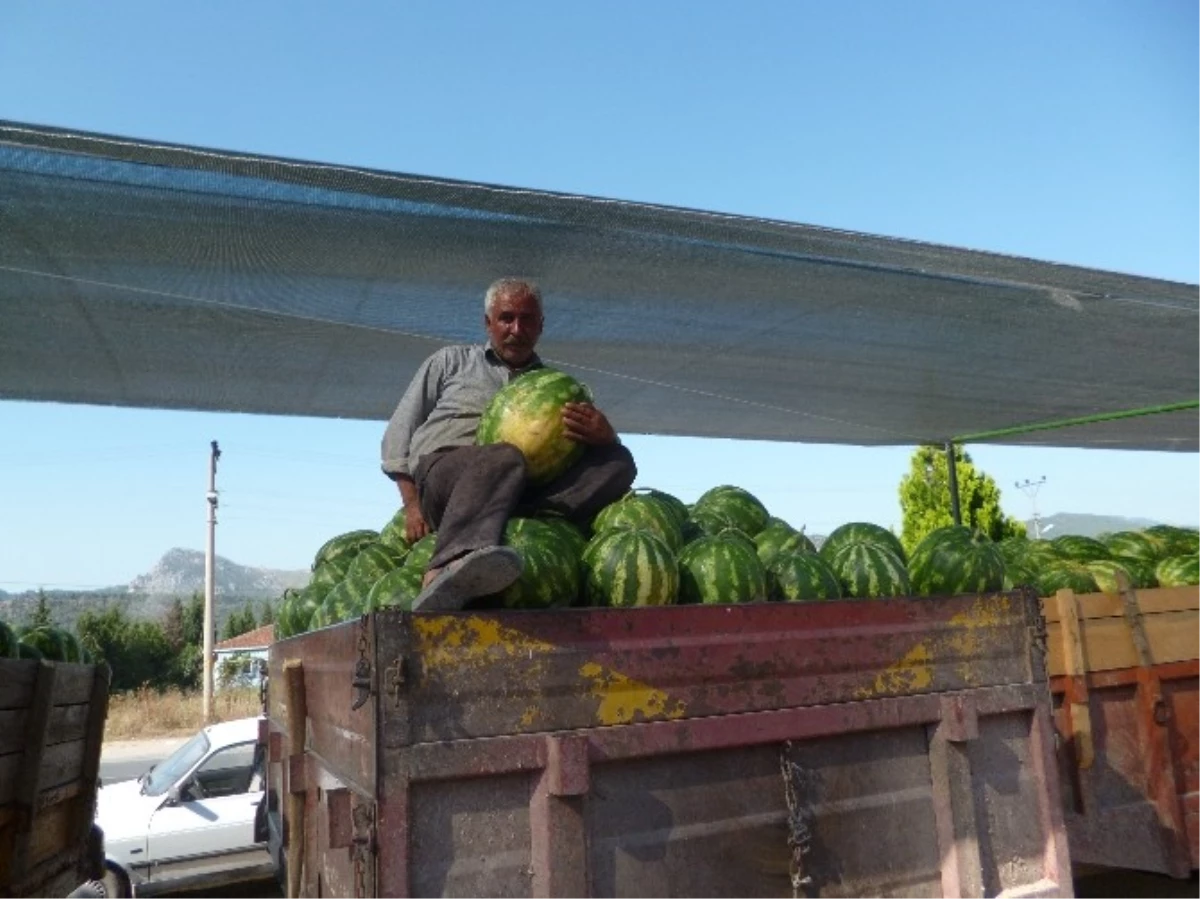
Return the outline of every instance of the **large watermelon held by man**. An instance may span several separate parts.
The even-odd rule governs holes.
[[[501,388],[490,400],[483,413],[477,432],[477,443],[482,446],[503,442],[517,447],[525,457],[530,482],[537,484],[549,482],[567,470],[583,453],[584,445],[567,437],[562,418],[562,409],[568,402],[591,403],[593,398],[591,392],[585,385],[569,375],[550,368],[539,368],[521,375]]]

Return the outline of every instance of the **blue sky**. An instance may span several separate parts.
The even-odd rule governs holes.
[[[753,215],[1019,255],[1196,283],[1200,266],[1198,20],[1195,2],[886,2],[436,3],[126,2],[75,4],[11,0],[0,6],[0,118],[249,152]],[[382,424],[0,402],[0,590],[128,582],[173,546],[204,548],[208,441],[221,441],[219,553],[243,564],[303,568],[324,538],[355,527],[379,527],[396,508],[396,494],[376,468]],[[897,487],[912,450],[632,437],[643,484],[692,500],[711,485],[734,482],[757,493],[774,513],[817,534],[851,519],[899,526]],[[968,451],[1002,488],[1006,512],[1026,518],[1033,502],[1014,482],[1047,478],[1037,495],[1038,510],[1128,515],[1194,525],[1200,492],[1196,455],[972,447]]]

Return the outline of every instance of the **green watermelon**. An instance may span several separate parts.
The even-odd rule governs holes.
[[[300,591],[293,588],[286,588],[277,606],[274,623],[274,635],[276,639],[285,639],[295,635],[293,609]]]
[[[756,547],[756,551],[764,565],[769,569],[774,558],[783,553],[816,553],[815,547],[803,532],[798,531],[782,520],[776,519],[753,537]]]
[[[1007,591],[1021,586],[1036,586],[1038,579],[1038,568],[1026,559],[1022,558],[1011,561],[1004,561],[1005,573],[1002,587]]]
[[[522,572],[518,579],[499,594],[501,606],[511,609],[540,609],[569,606],[575,603],[580,591],[580,564],[574,543],[555,527],[540,519],[516,517],[508,520],[504,535],[505,543],[520,554],[524,564]]]
[[[647,530],[658,535],[675,554],[684,546],[682,524],[677,517],[677,513],[668,503],[649,494],[630,493],[621,499],[606,506],[595,518],[592,525],[593,534],[598,535],[611,530]]]
[[[679,586],[679,565],[673,552],[657,532],[647,530],[622,529],[602,532],[591,538],[582,556],[583,590],[585,605],[627,607],[669,605],[677,601]]]
[[[314,570],[308,586],[322,597],[346,576],[355,556],[348,554],[342,554],[329,561],[321,564]]]
[[[774,583],[778,598],[788,601],[808,601],[840,598],[842,594],[838,577],[825,561],[816,553],[801,551],[785,551],[775,555],[768,569]]]
[[[770,516],[765,506],[757,497],[742,488],[731,485],[722,485],[710,489],[700,496],[693,505],[692,512],[693,519],[698,512],[702,517],[714,512],[719,517],[728,521],[734,527],[753,537],[765,527]]]
[[[9,625],[0,620],[0,659],[15,659],[19,657],[19,639],[16,633]]]
[[[404,562],[405,554],[384,543],[376,541],[363,547],[354,558],[347,571],[345,578],[351,578],[359,582],[372,584],[389,571],[401,566]]]
[[[1169,587],[1192,585],[1200,583],[1200,558],[1195,554],[1170,556],[1158,562],[1155,568],[1155,576],[1160,586]]]
[[[905,596],[911,593],[910,580],[904,560],[883,542],[855,541],[845,541],[829,556],[825,555],[823,545],[821,554],[838,577],[844,596],[862,598]]]
[[[1175,556],[1188,555],[1194,555],[1200,552],[1200,532],[1190,528],[1185,528],[1169,525],[1155,525],[1145,529],[1144,533],[1157,543],[1159,550],[1158,560]]]
[[[372,530],[362,529],[348,532],[335,536],[329,540],[318,549],[311,567],[314,572],[323,564],[344,555],[348,555],[352,558],[365,544],[378,541],[379,533]]]
[[[936,529],[925,536],[915,548],[909,561],[908,568],[912,589],[916,594],[925,596],[974,594],[992,592],[1003,589],[1005,578],[1005,563],[998,547],[982,532],[966,527],[953,525]]]
[[[477,433],[477,441],[481,446],[504,442],[517,447],[525,458],[530,481],[534,484],[543,484],[561,475],[578,459],[584,450],[584,445],[569,438],[566,434],[562,419],[562,407],[569,402],[592,402],[592,394],[585,385],[565,373],[548,368],[541,368],[522,374],[501,388],[491,399],[483,413]]]
[[[889,550],[898,557],[902,564],[906,563],[907,555],[899,539],[890,531],[878,525],[867,522],[851,522],[840,525],[831,532],[822,544],[819,551],[822,556],[828,562],[832,562],[833,557],[846,545],[863,543],[878,545]]]
[[[294,596],[290,604],[289,619],[289,635],[294,636],[315,629],[312,622],[325,597],[332,588],[324,589],[311,584]]]
[[[679,602],[713,604],[754,602],[768,599],[769,593],[766,571],[751,541],[725,535],[703,536],[686,545],[679,555]]]
[[[589,540],[579,528],[564,518],[550,514],[540,514],[535,516],[537,520],[542,522],[553,529],[559,536],[567,542],[576,558],[580,558]]]
[[[732,516],[728,515],[726,511],[716,508],[699,509],[691,507],[683,527],[683,534],[685,545],[702,536],[714,536],[722,531],[732,529],[738,529]]]
[[[667,505],[676,519],[681,529],[688,518],[689,511],[687,505],[677,497],[670,493],[653,488],[635,488],[633,492],[639,495],[647,495],[659,500]]]
[[[1140,531],[1118,531],[1099,538],[1109,552],[1111,557],[1118,560],[1131,559],[1138,559],[1150,562],[1156,562],[1160,557],[1160,546],[1157,540]]]
[[[1098,540],[1080,535],[1068,534],[1054,538],[1051,542],[1062,557],[1068,560],[1080,562],[1093,561],[1112,558],[1108,548]]]
[[[19,638],[20,642],[37,650],[42,658],[53,661],[79,663],[83,660],[82,650],[76,637],[70,632],[56,626],[39,626],[41,627],[23,629]]]
[[[405,557],[403,563],[404,567],[416,568],[424,572],[435,551],[437,538],[435,532],[430,532],[414,543]]]
[[[37,647],[27,643],[22,640],[18,640],[18,658],[28,660],[40,660],[46,657],[43,654]]]
[[[403,506],[392,517],[379,532],[378,541],[383,544],[397,551],[402,555],[406,555],[410,547],[406,534],[406,515]]]
[[[381,576],[372,587],[367,598],[366,605],[368,612],[391,608],[410,610],[413,601],[422,590],[424,573],[420,569],[401,566],[390,571]]]
[[[1090,561],[1082,563],[1091,573],[1100,591],[1114,594],[1120,592],[1120,586],[1118,582],[1118,574],[1123,574],[1131,587],[1139,587],[1132,571],[1122,562],[1107,559]]]
[[[1068,588],[1079,594],[1097,593],[1099,589],[1093,574],[1083,563],[1069,560],[1061,560],[1043,568],[1039,573],[1037,584],[1040,596],[1052,596],[1060,589]]]
[[[361,580],[349,575],[327,593],[309,623],[309,630],[313,630],[353,619],[367,612],[367,599],[374,582]]]

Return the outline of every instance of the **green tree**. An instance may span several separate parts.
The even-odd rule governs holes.
[[[933,530],[953,524],[949,488],[949,473],[945,451],[941,447],[923,446],[914,451],[909,472],[902,478],[899,489],[902,520],[901,542],[910,554],[922,539]],[[990,476],[975,467],[969,455],[958,445],[954,450],[962,525],[978,529],[995,541],[1011,536],[1025,536],[1024,523],[1004,515],[1000,507],[1001,492]]]
[[[163,616],[162,627],[164,635],[175,652],[179,653],[185,646],[184,631],[184,611],[182,602],[179,597],[174,597]]]
[[[194,592],[183,609],[182,626],[182,637],[184,645],[202,646],[204,629],[204,595],[198,592]]]
[[[41,627],[52,627],[56,626],[56,622],[52,613],[49,607],[49,602],[44,590],[39,588],[37,594],[37,604],[31,616],[29,623],[30,629]]]
[[[227,640],[253,630],[258,626],[251,603],[248,601],[240,611],[233,611],[226,620],[222,633],[222,639]]]
[[[274,623],[275,619],[275,610],[270,600],[264,600],[262,611],[259,621],[259,625],[263,626]]]
[[[80,616],[77,627],[80,640],[97,658],[107,663],[112,671],[111,689],[115,691],[134,689],[146,685],[161,688],[170,685],[176,654],[169,644],[161,626],[157,622],[131,621],[119,606],[87,611]]]

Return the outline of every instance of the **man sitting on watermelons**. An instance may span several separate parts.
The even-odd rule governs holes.
[[[524,280],[502,279],[491,284],[485,295],[486,345],[450,345],[435,352],[419,368],[391,418],[382,441],[382,471],[399,486],[405,513],[405,536],[410,543],[435,530],[437,544],[425,572],[423,590],[411,606],[414,611],[449,611],[461,609],[469,599],[499,592],[517,580],[523,567],[519,553],[501,543],[508,518],[547,510],[585,527],[600,509],[627,493],[637,473],[631,453],[622,445],[605,415],[589,402],[566,402],[561,409],[561,433],[576,452],[580,443],[585,449],[565,471],[542,484],[532,476],[524,453],[510,442],[476,443],[483,413],[496,393],[519,376],[544,367],[534,350],[543,328],[542,296],[536,285]]]

